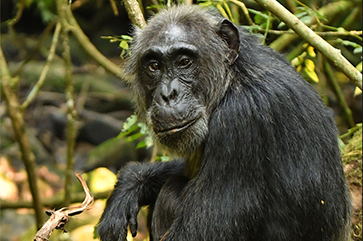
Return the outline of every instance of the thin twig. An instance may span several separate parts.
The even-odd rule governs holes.
[[[66,8],[65,11],[67,19],[69,25],[68,28],[84,49],[95,61],[112,74],[116,76],[116,77],[120,77],[121,73],[121,71],[119,67],[108,59],[98,51],[96,47],[92,44],[88,37],[85,34],[78,24],[72,13],[70,9]]]
[[[119,14],[115,1],[116,0],[110,0],[110,3],[115,16],[118,16]]]
[[[251,18],[249,14],[248,10],[244,3],[236,0],[230,0],[228,1],[240,7],[241,8],[243,13],[247,20],[248,24],[252,26],[253,24],[254,26],[254,23]]]
[[[267,38],[270,27],[271,18],[271,14],[269,11],[269,14],[266,25],[265,32],[262,44],[266,45],[265,44],[265,42]]]
[[[24,111],[34,99],[38,93],[42,86],[44,82],[55,54],[55,52],[59,37],[59,34],[61,30],[62,24],[58,22],[55,29],[48,57],[47,58],[46,64],[44,66],[38,81],[34,87],[32,89],[26,99],[20,107],[22,111]]]
[[[332,88],[338,99],[339,103],[339,104],[343,110],[344,115],[347,122],[350,128],[352,128],[355,124],[352,114],[352,112],[347,103],[343,93],[340,87],[331,67],[328,61],[323,61],[324,71],[326,74],[328,82],[329,81]]]
[[[70,49],[68,33],[68,25],[65,11],[70,9],[70,5],[61,0],[58,0],[57,3],[58,13],[62,26],[63,50],[63,56],[65,67],[65,80],[66,84],[65,91],[67,110],[67,164],[65,174],[65,186],[64,205],[67,206],[70,204],[71,189],[72,179],[72,175],[74,168],[74,151],[76,135],[76,125],[75,120],[77,113],[75,109],[74,92],[74,87],[72,75],[72,66]]]
[[[17,5],[18,9],[17,10],[16,15],[13,19],[9,20],[8,24],[9,28],[13,28],[14,25],[20,20],[23,13],[24,8],[25,4],[25,1],[19,1]]]

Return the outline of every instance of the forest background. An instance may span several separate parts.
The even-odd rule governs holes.
[[[146,23],[142,21],[157,13],[159,9],[179,2],[156,0],[122,1],[114,0],[1,0],[1,37],[0,63],[1,87],[0,112],[0,240],[31,240],[47,219],[45,210],[74,206],[82,202],[86,196],[74,173],[79,171],[86,181],[95,200],[83,213],[72,218],[65,226],[68,232],[54,231],[50,240],[88,240],[97,239],[94,230],[115,181],[117,171],[129,161],[167,161],[170,157],[155,144],[144,125],[133,115],[132,96],[125,82],[120,76],[123,60],[129,54],[128,47],[133,24],[141,27]],[[292,17],[263,0],[205,0],[197,1],[183,0],[184,4],[196,4],[216,9],[236,24],[245,26],[252,32],[260,35],[263,43],[280,52],[318,92],[326,105],[333,109],[340,134],[339,138],[347,181],[351,192],[354,212],[352,219],[351,236],[353,240],[362,240],[362,77],[355,77],[357,71],[362,72],[362,0],[339,1],[329,0],[279,0],[281,4],[313,31],[316,35],[303,28],[292,31],[288,26]],[[145,240],[147,236],[145,226],[145,210],[141,210],[139,217],[140,228],[135,239],[128,240]],[[325,51],[325,42],[340,51]]]

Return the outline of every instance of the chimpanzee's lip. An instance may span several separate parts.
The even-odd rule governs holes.
[[[160,135],[167,134],[173,134],[177,132],[179,132],[188,128],[196,123],[199,119],[199,117],[196,118],[188,121],[187,121],[179,125],[174,126],[170,128],[164,129],[158,132],[157,134],[162,134]]]

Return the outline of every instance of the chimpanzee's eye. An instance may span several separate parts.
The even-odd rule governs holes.
[[[148,70],[151,72],[154,72],[160,69],[160,65],[159,64],[157,61],[155,61],[151,62],[148,66]]]
[[[191,66],[192,62],[192,60],[188,58],[185,58],[181,59],[179,63],[179,67],[183,68],[187,68]]]

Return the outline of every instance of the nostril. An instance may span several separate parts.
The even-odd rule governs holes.
[[[177,98],[177,90],[175,89],[174,88],[171,92],[167,93],[161,93],[161,99],[163,100],[163,104],[164,106],[168,104],[169,104],[169,102]]]
[[[175,99],[175,98],[177,94],[177,92],[174,88],[170,94],[169,99],[171,100]]]
[[[168,99],[165,95],[161,95],[163,102],[164,107],[166,104],[168,104],[169,100]]]

